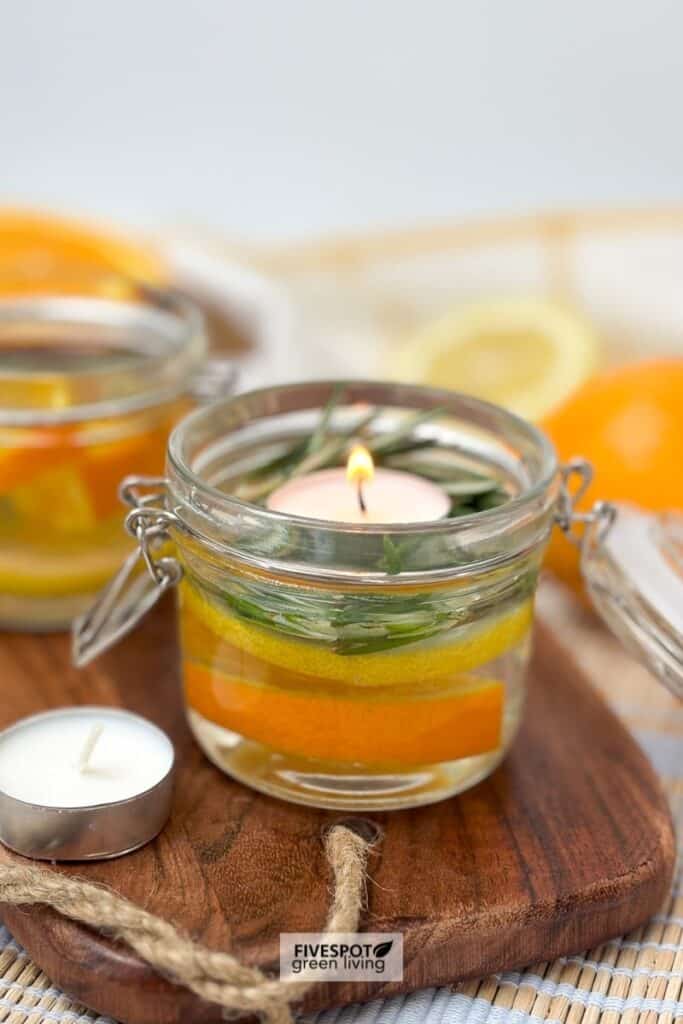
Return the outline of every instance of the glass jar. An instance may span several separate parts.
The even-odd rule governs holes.
[[[193,413],[173,432],[168,449],[165,510],[142,498],[133,483],[125,491],[135,508],[128,519],[163,587],[179,580],[179,610],[185,695],[189,725],[203,750],[218,767],[257,789],[290,800],[326,807],[397,808],[435,801],[466,788],[490,773],[509,749],[522,715],[536,582],[561,485],[551,445],[534,427],[496,407],[464,396],[422,388],[353,382],[335,409],[328,428],[345,433],[369,405],[382,411],[371,422],[374,439],[387,435],[413,411],[439,407],[439,419],[418,429],[441,449],[457,452],[463,463],[495,476],[512,496],[503,506],[464,517],[397,525],[333,523],[282,514],[231,496],[230,481],[254,460],[275,458],[282,445],[311,435],[334,386],[328,383],[304,384],[253,392]],[[170,534],[177,559],[155,558],[148,539]],[[97,645],[97,616],[81,623],[81,640]],[[120,623],[110,613],[104,640],[127,625],[125,609]]]
[[[355,810],[405,808],[436,801],[466,789],[492,772],[510,747],[522,718],[536,584],[545,546],[555,521],[581,544],[589,586],[605,616],[625,637],[629,630],[615,610],[620,602],[609,540],[618,517],[614,507],[601,503],[584,515],[573,512],[590,479],[590,469],[580,461],[559,468],[549,442],[536,427],[491,404],[451,392],[393,384],[358,382],[346,383],[326,426],[333,433],[348,437],[373,408],[371,445],[388,436],[416,410],[438,409],[438,417],[415,428],[413,437],[496,479],[510,498],[502,505],[471,514],[426,522],[387,525],[331,522],[284,514],[237,498],[230,490],[255,464],[277,466],[285,448],[311,437],[337,384],[314,382],[252,392],[195,412],[180,423],[170,437],[165,479],[129,478],[122,491],[132,509],[126,522],[150,575],[137,575],[135,555],[74,631],[74,660],[82,665],[126,633],[165,590],[177,584],[185,701],[190,728],[203,751],[221,770],[265,793],[298,803]],[[638,649],[658,671],[663,633],[654,631],[641,596],[638,613],[649,641]],[[667,633],[669,661],[661,676],[674,688],[683,682],[683,647],[674,650]],[[172,540],[174,556],[157,548]]]
[[[191,305],[169,294],[150,291],[134,301],[73,297],[40,297],[0,301],[0,626],[38,630],[65,628],[115,571],[131,545],[121,528],[123,514],[118,497],[118,483],[133,465],[145,473],[161,473],[168,435],[173,424],[189,410],[193,393],[207,384],[206,344],[201,316]],[[214,373],[212,384],[220,391],[228,378]]]

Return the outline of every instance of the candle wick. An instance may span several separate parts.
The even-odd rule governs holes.
[[[92,755],[96,745],[100,738],[104,729],[103,724],[95,724],[91,729],[88,735],[81,751],[78,763],[79,770],[83,772],[87,771],[90,759]]]
[[[358,503],[360,509],[363,514],[367,514],[367,507],[364,496],[363,491],[363,480],[359,478],[357,486]]]

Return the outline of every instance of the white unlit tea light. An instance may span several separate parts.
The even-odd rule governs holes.
[[[90,758],[98,741],[104,730],[104,725],[99,723],[92,726],[80,754],[78,765],[81,772],[87,771]]]
[[[107,804],[128,800],[151,789],[167,776],[173,765],[173,746],[162,731],[139,716],[122,710],[93,707],[83,707],[57,710],[28,718],[0,735],[0,791],[15,799],[48,807],[73,808]]]

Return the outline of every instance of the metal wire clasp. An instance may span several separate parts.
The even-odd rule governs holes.
[[[593,480],[593,469],[591,464],[583,458],[574,458],[560,467],[561,482],[558,502],[555,514],[555,520],[571,542],[581,549],[589,532],[593,540],[604,540],[617,515],[617,509],[612,503],[604,501],[596,501],[588,512],[578,512],[578,504],[587,492]]]
[[[164,478],[129,476],[123,480],[119,490],[120,499],[132,508],[124,522],[126,531],[137,540],[139,554],[141,555],[150,577],[159,587],[164,589],[179,582],[182,575],[182,568],[176,559],[170,556],[165,556],[155,559],[154,552],[170,539],[168,529],[170,525],[178,521],[174,513],[155,504],[164,500],[166,483]],[[144,493],[145,488],[154,488],[152,493]]]
[[[78,667],[85,665],[128,633],[156,603],[166,590],[178,583],[182,576],[182,568],[175,558],[163,552],[163,548],[170,540],[169,527],[178,521],[176,515],[164,506],[166,482],[164,478],[129,476],[124,479],[119,490],[120,499],[132,509],[125,518],[125,529],[136,541],[136,547],[126,559],[117,573],[101,592],[88,610],[74,621],[72,628],[72,659]]]

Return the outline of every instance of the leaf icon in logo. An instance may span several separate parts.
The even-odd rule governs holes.
[[[388,941],[382,942],[374,946],[373,953],[376,958],[383,958],[387,956],[393,945],[393,939]]]

